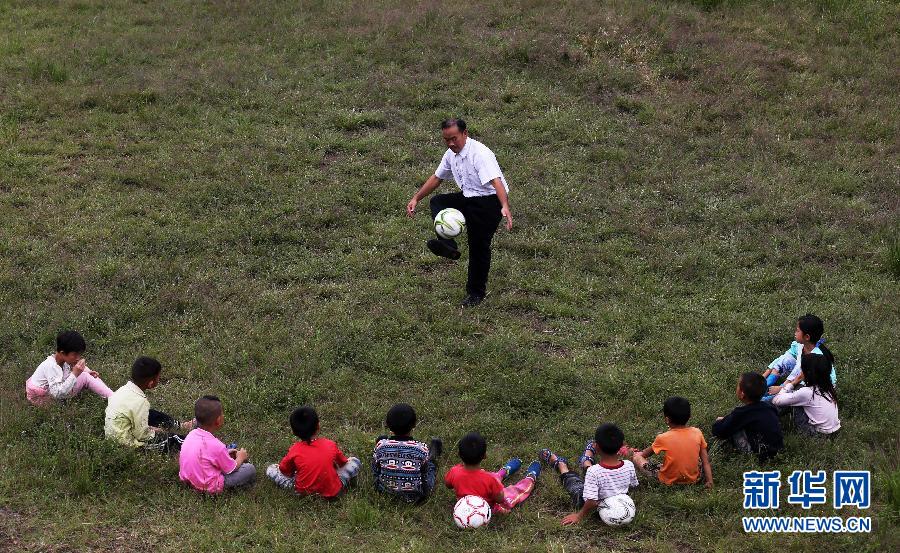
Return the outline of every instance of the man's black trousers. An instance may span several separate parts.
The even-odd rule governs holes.
[[[469,247],[469,257],[468,278],[466,287],[467,293],[483,297],[486,293],[486,287],[491,260],[491,242],[502,218],[500,201],[495,194],[475,197],[465,197],[460,193],[439,194],[431,198],[430,205],[433,220],[438,212],[446,208],[454,208],[462,212],[466,221],[466,231]],[[457,245],[455,241],[438,237],[441,241],[455,249]]]

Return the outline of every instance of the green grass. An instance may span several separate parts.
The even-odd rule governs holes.
[[[900,14],[896,3],[882,1],[524,2],[108,2],[82,1],[0,3],[0,391],[0,548],[29,551],[147,550],[598,551],[890,551],[897,543],[897,362],[898,94],[895,86]],[[590,521],[573,530],[559,526],[568,502],[549,473],[523,507],[480,532],[458,533],[450,520],[451,493],[442,489],[425,507],[407,508],[374,494],[369,477],[337,504],[290,497],[263,481],[247,493],[206,500],[178,486],[176,461],[121,451],[102,441],[102,401],[87,397],[44,411],[25,403],[21,384],[50,350],[59,329],[76,328],[88,338],[88,361],[114,388],[125,382],[131,361],[141,353],[160,357],[166,381],[151,398],[162,409],[184,417],[202,393],[217,393],[227,406],[223,438],[246,445],[257,466],[278,459],[292,440],[285,421],[292,407],[310,401],[321,413],[323,434],[365,459],[390,404],[408,400],[420,411],[419,436],[442,435],[450,449],[461,434],[477,428],[489,439],[488,465],[551,446],[572,457],[601,420],[618,422],[632,445],[645,446],[665,427],[659,413],[664,397],[680,393],[693,401],[693,422],[708,434],[711,421],[735,406],[734,385],[740,371],[760,368],[786,348],[797,316],[810,311],[822,316],[839,371],[842,437],[823,445],[791,435],[779,469],[872,469],[875,479],[872,535],[746,536],[741,529],[741,473],[755,463],[712,454],[716,490],[641,488],[634,492],[639,517],[621,530]],[[509,181],[516,228],[496,235],[489,300],[476,311],[459,309],[466,266],[435,259],[424,247],[429,220],[403,216],[405,203],[443,153],[437,122],[452,115],[466,116],[475,135],[494,149]]]

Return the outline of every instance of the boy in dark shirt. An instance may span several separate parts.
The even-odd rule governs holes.
[[[424,501],[434,488],[436,477],[436,459],[441,454],[442,442],[434,437],[431,441],[431,447],[412,438],[411,433],[417,422],[416,412],[412,406],[402,403],[393,406],[387,413],[385,423],[394,435],[379,437],[373,452],[372,467],[375,488],[380,492],[395,495],[411,503]]]
[[[737,450],[743,453],[758,455],[760,461],[771,459],[783,448],[783,436],[776,408],[767,402],[760,401],[766,391],[766,382],[763,376],[754,372],[742,373],[736,391],[737,396],[744,405],[738,407],[725,417],[718,417],[712,427],[712,432],[715,437],[728,442]]]

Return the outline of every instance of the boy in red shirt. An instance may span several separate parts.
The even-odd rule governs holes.
[[[519,458],[510,459],[505,466],[496,472],[488,472],[479,467],[486,456],[486,441],[478,432],[472,432],[464,436],[459,443],[459,456],[463,462],[452,467],[446,474],[444,479],[447,487],[454,490],[458,499],[468,495],[476,495],[487,501],[495,513],[507,513],[513,508],[527,499],[533,490],[540,471],[540,461],[535,461],[527,468],[524,478],[514,485],[503,487],[502,480],[516,471],[522,466]]]
[[[279,464],[270,464],[265,474],[283,489],[294,489],[295,493],[303,495],[317,494],[331,500],[339,495],[359,473],[361,462],[357,457],[347,458],[333,441],[324,438],[316,437],[320,429],[318,413],[311,407],[305,406],[296,409],[291,415],[290,422],[293,432],[300,440],[294,443]]]
[[[686,483],[695,483],[703,479],[707,489],[713,488],[713,477],[707,450],[707,443],[699,428],[686,426],[691,414],[690,403],[686,398],[674,396],[669,398],[664,402],[663,413],[670,430],[657,436],[651,445],[642,451],[634,453],[632,460],[640,470],[667,485]],[[656,462],[647,459],[650,455],[664,453],[664,460],[661,466]]]

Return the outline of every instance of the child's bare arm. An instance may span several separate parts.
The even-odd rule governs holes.
[[[596,509],[598,505],[598,501],[594,500],[586,500],[584,504],[580,510],[574,513],[568,515],[562,519],[562,525],[570,525],[578,523],[586,516]]]
[[[700,451],[700,456],[702,463],[704,473],[705,477],[705,486],[708,490],[713,488],[713,477],[712,473],[711,464],[709,460],[707,448],[703,447]]]
[[[636,454],[646,458],[647,457],[651,457],[649,456],[653,455],[653,450],[652,446],[648,446],[648,447],[636,453]]]

